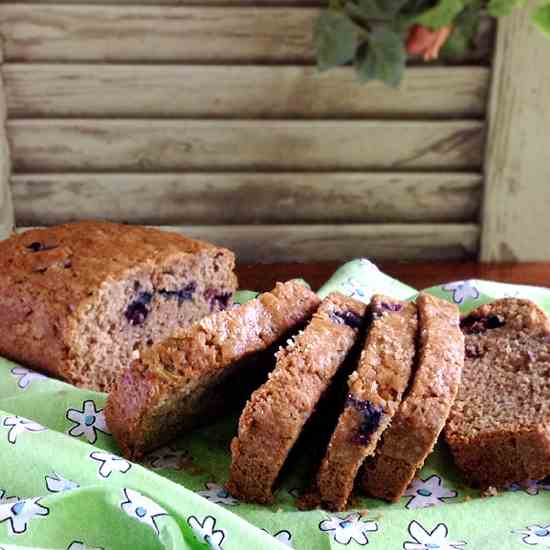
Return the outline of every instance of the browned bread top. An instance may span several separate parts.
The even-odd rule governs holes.
[[[26,284],[34,286],[36,292],[47,293],[58,302],[78,303],[108,278],[115,278],[129,269],[143,263],[161,263],[175,253],[185,253],[194,254],[201,250],[218,248],[212,244],[187,238],[180,235],[151,228],[96,221],[87,221],[31,230],[0,242],[0,287]],[[220,252],[234,256],[230,251],[220,248]]]

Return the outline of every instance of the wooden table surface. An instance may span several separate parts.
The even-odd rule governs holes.
[[[542,286],[550,286],[550,263],[494,264],[483,264],[471,262],[421,262],[415,263],[393,262],[380,262],[378,267],[386,273],[417,289],[421,289],[441,283],[472,278],[478,278],[518,284],[528,284]],[[271,289],[276,281],[282,281],[295,277],[302,277],[315,289],[322,285],[341,264],[336,262],[325,262],[323,263],[289,263],[267,264],[244,264],[237,267],[240,288],[244,289],[265,290]]]

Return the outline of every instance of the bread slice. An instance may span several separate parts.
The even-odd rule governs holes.
[[[248,373],[242,368],[245,360],[255,353],[265,350],[311,317],[321,300],[300,281],[290,281],[284,284],[278,283],[274,289],[241,306],[206,317],[185,329],[180,330],[171,337],[147,350],[119,378],[109,396],[105,412],[108,425],[126,457],[134,459],[172,439],[177,435],[196,425],[219,406],[225,395],[234,394],[246,379]],[[231,375],[233,383],[228,380]]]
[[[544,312],[531,301],[515,299],[502,299],[477,308],[461,322],[465,337],[466,356],[462,383],[445,429],[446,438],[456,461],[470,483],[486,488],[490,486],[499,486],[528,479],[541,479],[550,474],[550,321]]]
[[[459,386],[464,360],[464,339],[459,326],[459,311],[455,305],[430,295],[422,293],[417,298],[419,329],[419,350],[416,370],[410,387],[373,457],[366,461],[360,485],[370,495],[394,501],[400,498],[432,450],[445,423]]]
[[[180,235],[148,228],[103,222],[81,222],[29,231],[0,242],[0,355],[61,378],[75,385],[101,391],[109,391],[115,378],[130,362],[134,349],[141,343],[155,343],[169,336],[172,331],[231,304],[237,281],[233,272],[235,259],[233,253],[205,242],[188,239]]]
[[[415,304],[400,301],[378,295],[373,297],[370,306],[371,325],[356,371],[349,377],[349,393],[344,410],[339,418],[318,474],[318,488],[323,506],[332,510],[341,511],[345,508],[352,491],[357,474],[365,458],[373,453],[380,437],[389,424],[397,409],[409,381],[414,359],[417,328],[417,313]]]
[[[364,304],[337,293],[332,293],[324,300],[306,328],[277,353],[276,366],[266,383],[253,393],[242,413],[239,423],[238,436],[234,438],[231,445],[232,458],[228,491],[242,500],[269,503],[273,501],[272,488],[290,451],[308,420],[356,341],[366,308]]]

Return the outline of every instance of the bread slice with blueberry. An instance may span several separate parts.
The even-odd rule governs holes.
[[[433,449],[446,422],[459,388],[464,361],[464,339],[459,324],[459,311],[455,305],[422,292],[417,299],[419,331],[417,364],[412,382],[393,419],[391,425],[385,432],[373,456],[369,457],[365,463],[361,479],[361,488],[372,496],[394,501],[400,498]]]
[[[136,459],[190,429],[214,417],[231,397],[248,385],[249,378],[267,365],[258,364],[250,365],[247,360],[266,350],[306,322],[319,306],[320,298],[300,281],[294,280],[284,283],[278,283],[275,288],[240,306],[208,316],[189,326],[176,332],[169,338],[148,349],[126,369],[118,380],[109,396],[105,412],[108,425],[125,457]]]
[[[230,493],[242,500],[269,504],[273,499],[273,487],[286,460],[296,441],[355,344],[360,334],[366,305],[337,293],[332,293],[324,300],[308,325],[283,348],[278,351],[276,365],[266,382],[252,394],[240,417],[237,437],[231,443],[232,460],[228,488]]]
[[[529,479],[538,480],[550,475],[550,320],[543,310],[529,300],[506,298],[477,308],[464,318],[461,323],[465,338],[465,361],[462,382],[445,430],[446,438],[456,462],[469,482],[482,488],[497,487]]]
[[[414,362],[417,327],[417,312],[415,304],[379,295],[373,297],[369,307],[370,327],[357,367],[349,379],[349,393],[343,411],[340,415],[319,470],[317,484],[323,507],[338,511],[346,509],[359,470],[365,459],[375,451],[380,438],[390,423],[397,410],[409,381]]]

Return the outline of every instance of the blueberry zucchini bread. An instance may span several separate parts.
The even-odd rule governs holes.
[[[154,343],[165,338],[177,327],[193,322],[210,313],[224,309],[231,303],[237,282],[234,273],[234,255],[229,250],[174,234],[144,227],[98,222],[83,222],[25,232],[0,243],[0,355],[64,379],[76,385],[102,391],[109,391],[117,374],[127,367],[134,351],[140,343]]]
[[[234,438],[231,445],[232,459],[228,491],[242,500],[269,503],[273,501],[272,488],[287,457],[307,422],[355,343],[362,325],[366,305],[337,293],[332,293],[323,301],[307,327],[278,351],[276,365],[267,382],[254,392],[243,410],[239,421],[238,436]]]
[[[464,340],[459,324],[459,311],[455,305],[422,292],[417,299],[419,334],[417,365],[411,386],[374,454],[365,462],[360,485],[370,495],[392,501],[399,499],[432,450],[445,424],[459,387],[464,360]]]
[[[356,369],[349,378],[349,395],[332,436],[318,474],[318,487],[323,507],[337,511],[344,510],[351,495],[358,472],[365,459],[373,453],[381,436],[396,412],[409,381],[415,355],[415,344],[417,328],[417,313],[415,304],[400,301],[378,295],[373,297],[369,309],[371,322],[367,338]]]
[[[108,425],[126,457],[134,459],[174,438],[181,433],[201,423],[224,403],[226,395],[235,392],[260,365],[250,369],[246,359],[268,348],[309,319],[321,302],[316,294],[299,281],[289,281],[245,304],[204,318],[186,328],[178,330],[171,337],[148,349],[125,370],[110,393],[105,412]]]
[[[502,299],[490,304],[479,307],[462,320],[466,353],[462,383],[445,429],[446,438],[456,462],[469,482],[481,487],[500,486],[528,479],[541,479],[550,474],[550,321],[544,312],[529,300]]]

